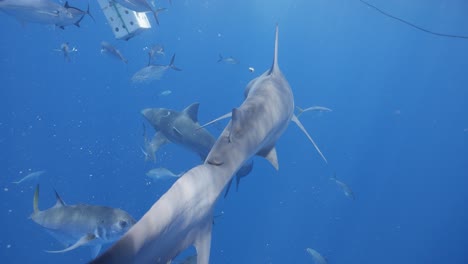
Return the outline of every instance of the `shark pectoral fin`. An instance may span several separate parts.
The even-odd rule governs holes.
[[[93,240],[97,238],[96,237],[94,234],[87,234],[82,237],[74,244],[62,250],[56,251],[50,251],[46,250],[46,252],[51,253],[62,253],[70,251],[88,243]]]
[[[303,126],[301,122],[299,120],[295,115],[293,115],[291,120],[297,125],[308,138],[312,143],[319,154],[326,163],[328,163],[327,160],[322,153],[314,141]]]
[[[95,259],[99,253],[102,247],[102,246],[103,245],[99,244],[93,247],[91,247],[91,255],[92,259]]]
[[[198,115],[199,103],[194,103],[192,104],[183,110],[183,111],[190,119],[196,123],[198,122]]]
[[[217,122],[224,119],[229,118],[232,116],[232,112],[230,112],[226,114],[211,121],[199,127],[198,129],[200,129]]]
[[[211,239],[212,221],[214,220],[210,216],[210,220],[205,223],[205,224],[200,231],[198,238],[195,241],[194,245],[196,249],[197,253],[197,264],[208,264],[209,262],[210,251],[211,243]]]
[[[279,171],[279,167],[277,155],[275,147],[273,146],[270,150],[264,151],[263,150],[256,154],[263,157],[269,161],[277,171],[278,169]]]

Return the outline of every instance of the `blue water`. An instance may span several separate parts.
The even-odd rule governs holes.
[[[468,40],[436,37],[422,32],[377,13],[356,0],[238,1],[173,1],[173,6],[161,1],[168,11],[160,14],[160,25],[148,31],[127,42],[115,40],[96,1],[89,1],[96,23],[86,17],[79,28],[69,27],[64,30],[42,25],[22,23],[1,12],[0,63],[0,249],[1,263],[84,263],[91,258],[87,246],[64,254],[49,254],[43,250],[58,250],[65,247],[30,219],[35,182],[12,185],[29,171],[47,170],[41,179],[40,209],[54,205],[54,187],[68,204],[82,203],[120,207],[139,219],[171,185],[170,181],[149,184],[144,172],[161,165],[179,173],[200,163],[197,156],[176,145],[165,145],[158,153],[158,164],[146,163],[139,147],[143,145],[141,108],[162,107],[180,110],[194,102],[200,102],[199,120],[203,124],[242,104],[244,88],[248,82],[271,66],[275,24],[280,23],[279,63],[294,92],[296,105],[303,107],[318,105],[334,109],[329,113],[304,113],[301,120],[330,162],[326,165],[299,129],[293,123],[277,143],[279,172],[261,158],[256,158],[253,172],[242,180],[239,190],[218,201],[215,214],[225,213],[214,222],[210,263],[314,263],[304,248],[315,248],[331,263],[468,263],[468,212],[466,203],[468,199]],[[468,4],[465,0],[447,1],[437,0],[393,1],[374,0],[374,5],[435,31],[468,36]],[[129,78],[148,62],[143,47],[161,42],[167,51],[160,63],[168,63],[172,54],[177,53],[175,64],[182,72],[169,70],[162,80],[135,86]],[[128,65],[100,53],[100,42],[104,40],[113,43],[129,60]],[[338,178],[353,189],[356,199],[351,201],[329,178],[335,171]],[[65,42],[78,49],[67,63],[56,49]],[[241,64],[233,65],[216,63],[219,53],[237,58]],[[218,136],[226,122],[208,128]],[[158,96],[164,89],[173,91],[169,96]],[[71,1],[72,5],[86,8],[81,1]],[[253,67],[257,70],[251,74],[247,67]],[[194,254],[191,248],[184,256]]]

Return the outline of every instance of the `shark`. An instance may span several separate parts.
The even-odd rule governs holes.
[[[162,108],[147,108],[142,110],[141,113],[157,132],[152,139],[148,151],[144,151],[146,159],[149,157],[154,157],[154,153],[163,145],[172,142],[184,147],[189,150],[199,155],[200,159],[204,161],[217,139],[207,130],[201,127],[198,121],[199,102],[195,102],[188,106],[182,111],[177,111],[172,109]],[[253,160],[249,159],[236,173],[236,186],[238,190],[240,179],[248,175],[251,171],[253,167]],[[231,181],[226,190],[225,197],[228,194],[231,183]]]
[[[286,129],[291,121],[299,125],[300,121],[294,116],[294,100],[291,88],[287,80],[281,71],[278,64],[278,25],[276,26],[274,56],[271,68],[256,78],[250,81],[245,90],[245,99],[239,107],[232,109],[231,119],[211,149],[204,163],[191,169],[178,179],[166,193],[160,197],[138,222],[118,241],[108,250],[90,263],[167,263],[172,260],[181,252],[190,246],[194,246],[197,252],[197,264],[208,264],[210,255],[213,212],[213,208],[223,189],[246,161],[256,155],[264,157],[277,169],[279,168],[275,145],[277,141]],[[301,123],[299,127],[308,135]]]
[[[63,250],[45,251],[51,253],[63,253],[85,245],[92,246],[92,257],[95,258],[101,249],[102,244],[113,242],[119,238],[136,223],[133,217],[123,210],[109,207],[83,204],[75,205],[67,205],[56,191],[56,204],[52,207],[44,211],[39,210],[39,185],[37,185],[34,193],[33,206],[34,211],[31,217],[33,221],[47,230],[51,235],[64,244],[69,246]]]

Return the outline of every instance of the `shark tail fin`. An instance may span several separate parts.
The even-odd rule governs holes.
[[[223,60],[223,56],[220,54],[218,54],[218,58],[219,57],[217,61],[218,63],[222,61]]]
[[[40,184],[36,185],[33,201],[33,210],[34,214],[38,213],[40,211],[39,208],[39,185]]]
[[[181,71],[181,69],[176,67],[174,64],[176,54],[174,54],[171,59],[169,66],[171,68],[174,70],[179,71]]]

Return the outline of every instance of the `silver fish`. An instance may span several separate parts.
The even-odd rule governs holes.
[[[113,57],[118,59],[122,61],[127,64],[128,62],[128,60],[124,57],[120,51],[109,43],[104,41],[102,41],[101,44],[101,53],[106,53],[112,56]]]
[[[176,71],[182,71],[174,65],[175,55],[175,54],[171,57],[171,61],[169,65],[149,65],[141,69],[134,74],[131,79],[134,83],[147,83],[156,80],[160,80],[168,69],[172,69]]]
[[[225,58],[220,54],[219,53],[219,58],[217,62],[220,63],[220,62],[228,64],[239,64],[239,61],[233,57],[232,56]]]
[[[329,108],[320,106],[314,106],[303,109],[297,106],[296,105],[296,110],[297,108],[298,112],[296,116],[298,117],[305,112],[311,111],[320,112],[329,112],[333,111]]]
[[[318,264],[327,264],[327,260],[318,252],[315,250],[311,248],[306,248],[306,252],[310,254],[314,260],[315,263]]]
[[[336,178],[336,174],[332,174],[334,175],[331,177],[330,176],[330,180],[334,181],[342,190],[345,195],[346,196],[351,199],[354,200],[355,200],[355,196],[353,192],[349,186],[343,182],[339,180]]]
[[[56,205],[44,211],[39,211],[39,185],[37,185],[34,195],[33,206],[34,211],[31,217],[33,221],[47,230],[59,241],[69,246],[63,250],[53,251],[46,251],[50,253],[63,253],[77,248],[84,245],[93,246],[92,253],[93,258],[98,254],[103,244],[112,242],[118,239],[134,225],[136,221],[126,212],[122,210],[109,207],[82,204],[74,205],[66,205],[56,192]]]
[[[32,172],[28,174],[20,180],[18,181],[12,182],[16,184],[22,184],[20,183],[36,180],[34,181],[38,180],[39,176],[40,176],[46,172],[43,170],[40,171]]]
[[[21,21],[35,23],[55,25],[63,29],[65,26],[74,25],[79,26],[79,23],[85,14],[89,14],[89,6],[87,12],[82,11],[74,7],[70,7],[67,2],[64,6],[50,0],[2,0],[0,3],[0,10],[17,18]]]
[[[163,180],[177,178],[181,177],[184,173],[184,172],[177,174],[174,173],[168,169],[166,168],[160,167],[158,168],[152,169],[146,173],[147,176],[155,181],[159,180]]]
[[[55,51],[59,51],[63,53],[64,59],[68,62],[70,62],[71,61],[70,54],[78,51],[75,47],[70,48],[69,43],[67,42],[61,44],[60,49],[55,49]]]

